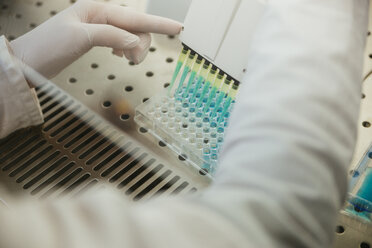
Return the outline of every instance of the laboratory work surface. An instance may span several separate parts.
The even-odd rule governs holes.
[[[0,142],[0,163],[4,166],[0,173],[0,180],[7,189],[15,193],[25,193],[30,197],[42,198],[73,197],[87,190],[95,190],[110,183],[123,193],[123,197],[128,197],[136,201],[149,199],[158,195],[187,194],[197,193],[210,185],[213,177],[201,169],[195,168],[186,156],[176,155],[172,148],[144,126],[135,122],[136,108],[154,96],[163,94],[171,84],[172,77],[182,45],[177,37],[154,35],[153,42],[146,60],[138,66],[112,54],[111,50],[106,48],[94,48],[62,72],[52,80],[60,89],[47,86],[36,89],[45,118],[44,126],[18,131]],[[15,39],[75,2],[74,0],[2,0],[0,4],[0,33],[5,35],[9,40]],[[364,76],[358,143],[350,170],[354,170],[365,156],[372,142],[372,36],[368,33],[365,61]],[[342,211],[335,232],[335,248],[372,247],[372,224],[357,219]],[[120,4],[144,11],[147,2],[143,0],[112,0],[111,3]],[[372,19],[368,29],[372,31]]]

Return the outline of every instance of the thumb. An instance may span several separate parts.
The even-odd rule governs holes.
[[[97,46],[111,47],[115,50],[122,50],[131,49],[135,47],[139,44],[140,40],[138,36],[131,33],[127,31],[110,25],[100,24],[87,24],[82,24],[84,28],[87,33],[90,44],[92,47]]]

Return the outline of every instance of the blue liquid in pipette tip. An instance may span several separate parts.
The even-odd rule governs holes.
[[[212,103],[212,99],[213,100],[215,95],[217,91],[217,88],[215,87],[213,87],[211,93],[210,93],[206,104],[205,105],[204,109],[203,110],[204,113],[206,113],[209,109]]]
[[[183,64],[183,63],[179,61],[177,64],[176,68],[173,75],[170,86],[168,88],[168,96],[171,91],[171,89],[172,89],[178,75],[181,68]]]
[[[202,84],[205,79],[201,76],[199,76],[199,77],[193,91],[193,93],[190,99],[190,101],[192,104],[195,100],[197,94]]]
[[[190,70],[191,69],[187,66],[185,66],[184,70],[181,77],[178,87],[175,93],[175,95],[177,95],[181,93],[183,86],[183,84]]]
[[[224,120],[226,114],[229,110],[230,106],[232,102],[232,98],[230,97],[228,97],[226,102],[225,103],[224,107],[218,120],[219,124],[220,123]]]
[[[196,106],[197,106],[198,109],[202,104],[205,96],[209,89],[210,83],[211,82],[207,81],[204,86],[203,89],[203,90]]]
[[[196,74],[195,70],[194,72],[193,70],[191,74],[188,82],[182,97],[184,98],[188,96],[190,89],[190,88],[194,81]]]
[[[172,92],[174,96],[175,106],[175,113],[178,117],[176,125],[180,125],[183,132],[182,139],[186,139],[179,142],[189,142],[190,136],[194,141],[189,144],[197,146],[198,154],[203,161],[199,164],[203,171],[213,174],[218,164],[218,159],[221,148],[224,142],[224,135],[230,113],[233,107],[233,100],[231,96],[228,96],[226,92],[219,91],[218,87],[212,86],[211,82],[195,71],[191,70],[191,67],[187,65],[182,69],[183,63],[178,63],[172,78],[170,88],[176,84],[178,77],[180,82],[174,92],[169,89],[168,94]],[[201,143],[195,143],[199,138]],[[189,131],[187,127],[191,127]],[[199,145],[202,145],[202,150]],[[181,75],[179,73],[183,70]]]
[[[225,95],[225,93],[221,91],[217,98],[215,106],[211,114],[212,119],[214,117],[216,117],[217,111],[219,108],[222,102]]]

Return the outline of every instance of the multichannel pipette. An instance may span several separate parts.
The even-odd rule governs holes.
[[[198,165],[207,172],[213,173],[218,162],[218,156],[223,143],[225,130],[228,125],[228,120],[239,86],[239,82],[234,80],[222,70],[200,55],[185,46],[182,50],[174,72],[171,84],[169,87],[167,96],[159,99],[155,98],[148,102],[147,110],[137,112],[142,112],[145,119],[154,121],[156,128],[153,133],[161,137],[167,136],[164,140],[173,140],[175,144],[184,150],[187,147],[185,154],[192,158],[198,158]],[[171,95],[172,87],[176,89]],[[182,75],[178,74],[182,69]]]
[[[247,55],[250,49],[250,45],[257,26],[266,10],[266,1],[257,0],[243,1],[222,1],[206,0],[200,1],[194,0],[184,21],[184,27],[181,33],[180,38],[184,46],[180,55],[168,90],[168,94],[155,96],[138,108],[136,113],[138,122],[147,128],[152,129],[151,133],[167,142],[179,154],[181,153],[187,155],[189,161],[211,173],[215,170],[219,152],[224,141],[224,134],[228,126],[229,115],[233,108],[240,80],[244,79],[247,69]],[[242,34],[240,28],[243,24],[247,31]],[[205,32],[212,27],[214,32]]]

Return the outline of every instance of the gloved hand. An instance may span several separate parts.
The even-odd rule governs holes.
[[[124,56],[135,63],[139,63],[146,57],[151,41],[150,32],[172,35],[178,34],[182,28],[181,24],[172,20],[137,12],[126,7],[103,3],[96,2],[89,0],[80,0],[75,4],[61,12],[52,18],[31,31],[11,42],[11,47],[15,56],[49,79],[54,76],[71,63],[95,46],[103,46],[113,48],[113,53],[121,57]]]

